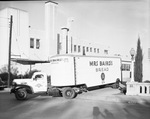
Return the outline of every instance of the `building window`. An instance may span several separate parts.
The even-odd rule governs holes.
[[[86,51],[89,52],[89,47],[86,47]]]
[[[90,46],[90,52],[92,52],[92,48]]]
[[[85,46],[83,46],[83,55],[87,55],[85,53]]]
[[[39,49],[40,47],[40,39],[36,39],[36,49]]]
[[[96,53],[96,48],[94,48],[94,53]]]
[[[34,48],[34,38],[30,38],[30,48]]]
[[[104,50],[104,54],[108,54],[108,50]]]
[[[97,49],[97,53],[99,53],[99,49]]]
[[[130,64],[122,64],[121,69],[122,67],[122,71],[130,71]]]
[[[76,52],[76,45],[74,45],[74,52]]]
[[[81,50],[79,45],[78,48],[78,52],[82,51]]]

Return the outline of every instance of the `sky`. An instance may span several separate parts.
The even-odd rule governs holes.
[[[149,41],[150,17],[150,4],[149,0],[90,0],[53,0],[58,3],[57,11],[57,15],[56,26],[58,31],[67,24],[67,18],[73,18],[74,20],[71,25],[72,35],[78,39],[89,42],[96,43],[107,46],[109,46],[111,51],[117,54],[126,55],[130,56],[129,52],[132,47],[136,50],[137,41],[139,36],[141,39],[141,43],[143,48],[148,46]],[[10,6],[22,9],[29,12],[29,21],[31,28],[39,29],[44,30],[44,5],[45,1],[26,1],[14,2],[8,1],[10,2],[0,2],[0,9],[1,9],[9,5]],[[147,51],[142,51],[145,52]]]
[[[138,1],[132,0],[112,0],[103,1],[105,0],[100,1],[96,1],[92,2],[88,1],[68,2],[62,2],[59,7],[64,10],[67,17],[72,17],[74,18],[74,22],[72,24],[74,35],[78,37],[80,39],[86,40],[110,46],[111,49],[118,54],[129,55],[130,49],[133,47],[136,51],[137,40],[139,36],[144,46],[141,47],[145,47],[145,44],[148,42],[149,36],[149,23],[150,13],[149,2],[145,0],[136,0]]]

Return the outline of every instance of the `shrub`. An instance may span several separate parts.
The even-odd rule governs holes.
[[[7,86],[8,77],[8,73],[6,72],[3,73],[1,73],[0,76],[2,80],[3,81],[4,81]],[[15,75],[11,73],[10,76],[10,86],[12,83],[13,79],[17,78],[17,75]]]
[[[145,83],[150,83],[149,79],[148,81],[147,79],[146,81],[143,82]]]

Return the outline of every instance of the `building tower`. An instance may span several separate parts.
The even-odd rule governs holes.
[[[55,24],[56,18],[55,20],[56,16],[56,9],[58,5],[59,4],[51,1],[49,1],[45,3],[45,33],[47,45],[46,47],[47,47],[45,52],[47,52],[49,56],[47,57],[50,58],[52,56],[57,54],[57,44],[56,35],[55,28]]]

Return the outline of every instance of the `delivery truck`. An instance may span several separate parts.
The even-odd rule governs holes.
[[[51,57],[51,58],[48,64],[43,64],[43,69],[48,69],[43,72],[35,72],[32,77],[31,79],[15,79],[13,82],[13,88],[11,89],[11,93],[15,93],[16,99],[21,100],[23,100],[27,98],[27,93],[31,94],[39,92],[45,92],[49,95],[61,95],[66,98],[70,99],[74,98],[77,94],[88,91],[89,88],[92,87],[104,85],[111,84],[115,83],[117,79],[121,79],[121,60],[119,57],[93,56],[88,56],[68,55],[58,55]]]

